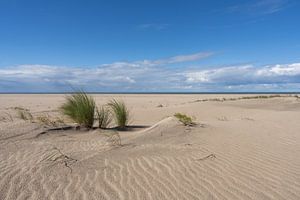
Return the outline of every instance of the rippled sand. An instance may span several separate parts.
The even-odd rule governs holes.
[[[88,131],[81,130],[47,131],[49,127],[42,124],[19,119],[15,107],[22,107],[30,110],[34,117],[46,115],[52,118],[61,117],[57,107],[64,101],[64,95],[0,95],[0,199],[114,199],[296,199],[300,199],[300,99],[295,97],[286,97],[232,100],[224,101],[199,101],[204,99],[227,98],[236,98],[240,96],[236,95],[94,95],[98,104],[103,104],[111,98],[123,99],[129,106],[133,117],[130,124],[135,125],[132,130],[123,132],[94,130]],[[185,127],[172,116],[177,111],[196,117],[197,127]],[[121,136],[121,146],[116,143],[118,137]]]

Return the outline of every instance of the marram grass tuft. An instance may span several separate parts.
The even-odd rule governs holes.
[[[103,106],[99,107],[101,108],[97,108],[96,112],[98,123],[99,128],[103,128],[104,129],[108,127],[111,121],[112,120],[110,111],[107,107]]]
[[[129,118],[129,111],[126,106],[124,102],[122,101],[118,101],[114,99],[108,103],[108,105],[111,109],[114,116],[114,119],[117,126],[122,129],[126,128],[127,124],[128,126]]]
[[[94,116],[96,108],[95,102],[93,98],[85,93],[85,92],[80,91],[75,93],[68,96],[66,96],[66,101],[61,107],[62,110],[64,114],[71,118],[73,121],[77,123],[81,126],[88,128],[92,128],[94,123]]]

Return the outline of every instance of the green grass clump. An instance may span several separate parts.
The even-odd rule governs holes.
[[[124,102],[122,101],[118,101],[114,99],[108,103],[108,105],[111,109],[114,116],[115,122],[116,123],[118,127],[122,129],[126,127],[129,121],[129,111],[126,106]]]
[[[195,125],[195,124],[192,119],[192,118],[184,114],[180,113],[175,113],[174,116],[182,123],[186,126],[191,126]]]
[[[111,121],[112,120],[110,110],[103,106],[99,107],[101,108],[97,108],[96,112],[98,123],[99,128],[107,128]]]
[[[92,127],[94,123],[94,116],[96,108],[95,102],[93,98],[89,96],[84,92],[80,91],[70,95],[71,96],[66,96],[66,101],[61,107],[63,114],[67,115],[69,117],[75,122],[79,124],[81,126],[88,128],[92,128]]]

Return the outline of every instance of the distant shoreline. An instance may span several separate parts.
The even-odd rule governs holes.
[[[300,91],[298,92],[86,92],[89,94],[188,94],[186,95],[192,94],[190,95],[197,94],[299,94],[300,92]],[[0,92],[0,94],[69,94],[74,92]]]

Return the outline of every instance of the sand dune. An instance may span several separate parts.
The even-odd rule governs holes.
[[[8,119],[0,121],[0,199],[146,199],[300,199],[300,100],[294,97],[263,99],[246,99],[235,101],[210,101],[196,102],[201,98],[207,98],[200,95],[130,95],[118,96],[129,104],[134,118],[131,124],[148,126],[147,128],[122,132],[93,130],[89,131],[78,130],[50,131],[43,125],[17,119],[12,108],[21,105],[31,110],[34,116],[46,111],[53,112],[53,115],[60,115],[56,111],[62,96],[43,96],[27,95],[23,101],[17,99],[17,95],[4,95],[0,98],[6,102],[0,106],[1,113],[8,112],[14,117],[13,121]],[[196,117],[198,125],[191,127],[185,127],[172,116],[176,112],[183,112]],[[116,145],[110,134],[119,134],[121,138],[121,145]],[[95,95],[98,104],[102,103],[111,96]]]

